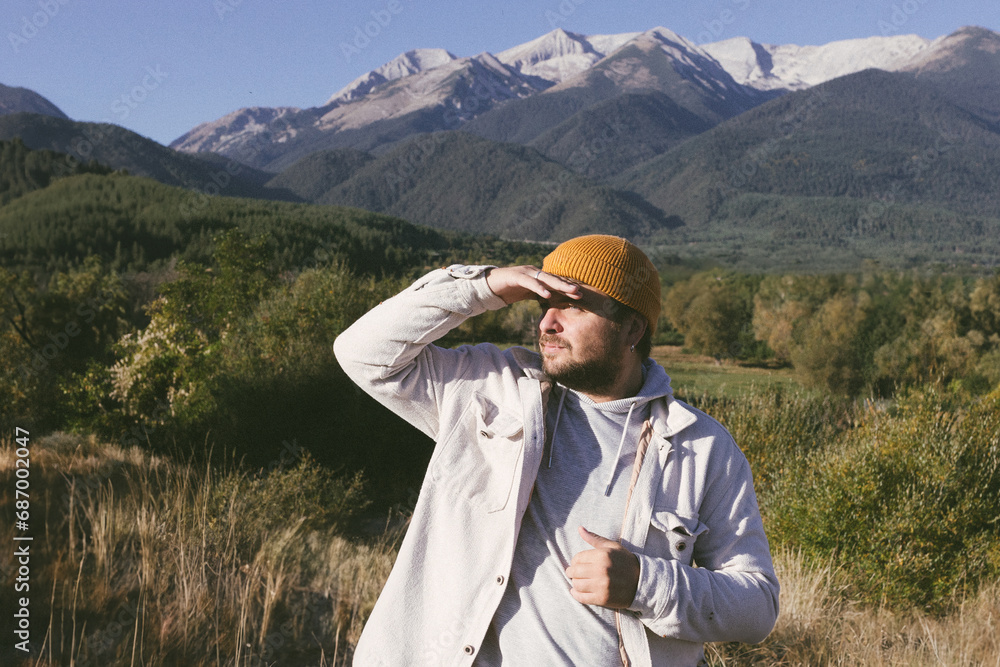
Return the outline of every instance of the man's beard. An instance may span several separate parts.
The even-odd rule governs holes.
[[[591,350],[590,358],[582,359],[551,360],[542,354],[542,371],[552,379],[568,388],[587,393],[598,393],[613,386],[621,369],[621,362],[614,353],[614,341],[609,338],[601,338],[600,347]],[[546,342],[564,347],[567,351],[572,352],[571,345],[556,336],[541,334],[538,340],[539,348]]]

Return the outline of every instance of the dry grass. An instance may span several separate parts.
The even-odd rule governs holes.
[[[251,665],[269,664],[348,665],[353,647],[393,562],[401,528],[397,526],[373,540],[348,539],[331,531],[303,531],[304,517],[290,516],[282,527],[261,531],[247,523],[238,485],[220,485],[218,474],[168,462],[134,449],[126,451],[88,439],[58,436],[33,442],[31,468],[33,553],[31,586],[32,638],[39,655],[21,665]],[[8,442],[0,452],[0,478],[3,484],[2,511],[12,511],[13,453]],[[4,597],[13,592],[14,568],[6,549],[1,561]],[[11,652],[0,655],[0,663],[12,665],[24,655]],[[3,531],[9,545],[14,532],[8,523]],[[233,497],[219,499],[219,488],[229,489]]]
[[[896,665],[903,666],[1000,666],[1000,581],[983,587],[974,598],[957,602],[953,613],[935,619],[914,609],[904,615],[862,606],[845,599],[843,592],[846,588],[840,574],[830,566],[808,566],[800,554],[785,551],[776,554],[775,567],[782,586],[780,616],[775,629],[765,642],[756,646],[728,644],[710,646],[708,652],[713,665],[786,665],[790,666],[839,665],[854,667]]]
[[[348,539],[332,530],[303,530],[304,517],[290,516],[282,526],[248,537],[237,486],[221,484],[218,474],[83,438],[56,435],[32,444],[33,551],[31,600],[33,640],[40,650],[34,658],[17,663],[20,653],[0,654],[2,664],[47,665],[307,665],[336,666],[349,664],[358,636],[390,569],[405,522],[397,521],[381,535],[370,540]],[[903,615],[860,606],[845,598],[843,575],[831,566],[810,566],[795,552],[776,553],[776,565],[782,585],[782,613],[774,633],[760,646],[725,644],[708,646],[709,657],[715,665],[1000,665],[1000,581],[983,588],[975,598],[957,602],[952,614],[936,618],[913,611]],[[8,441],[0,450],[0,512],[12,512],[13,452]],[[8,549],[1,559],[3,596],[11,595],[14,575]],[[10,545],[11,527],[2,530]],[[219,499],[220,488],[231,497]]]

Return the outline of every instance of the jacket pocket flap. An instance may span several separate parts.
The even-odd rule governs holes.
[[[651,515],[651,524],[663,532],[668,533],[672,532],[692,537],[697,537],[709,528],[699,521],[697,517],[690,517],[681,515],[672,510],[654,509]]]
[[[502,438],[511,439],[523,431],[523,422],[515,416],[507,412],[496,414],[488,423],[486,420],[490,415],[479,414],[477,419],[480,436],[488,438],[498,437]]]

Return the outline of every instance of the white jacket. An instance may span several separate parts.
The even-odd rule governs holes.
[[[435,447],[410,524],[393,568],[356,648],[355,665],[471,666],[505,589],[521,520],[528,504],[544,446],[544,408],[551,383],[541,371],[539,355],[519,347],[503,351],[490,344],[445,349],[430,344],[471,316],[506,305],[487,286],[482,267],[455,266],[434,271],[363,316],[337,339],[333,348],[343,369],[362,388],[436,441]],[[634,466],[630,498],[623,517],[622,544],[639,557],[641,572],[635,603],[618,615],[620,640],[630,666],[696,665],[703,661],[703,641],[759,642],[772,630],[778,612],[778,586],[757,505],[749,465],[726,430],[713,419],[676,399],[654,400]]]

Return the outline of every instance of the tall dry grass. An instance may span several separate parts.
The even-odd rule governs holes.
[[[982,587],[974,597],[956,601],[952,612],[942,616],[931,616],[915,609],[902,613],[861,605],[844,596],[848,586],[843,574],[830,565],[810,566],[800,553],[785,550],[775,554],[775,567],[781,586],[781,612],[774,631],[762,644],[754,646],[731,644],[710,645],[707,651],[712,665],[768,665],[797,666],[832,665],[858,667],[894,665],[921,667],[925,666],[1000,667],[1000,580]]]
[[[252,502],[253,479],[235,472],[225,475],[172,462],[143,452],[70,436],[56,436],[33,443],[31,463],[33,552],[30,594],[35,655],[29,660],[5,643],[1,664],[98,666],[113,665],[348,665],[355,643],[392,564],[402,528],[398,522],[373,539],[347,538],[335,528],[306,529],[310,517],[298,515],[260,517]],[[12,513],[13,451],[8,442],[0,451],[0,511]],[[14,587],[14,567],[7,549],[2,551],[2,597],[9,600]],[[5,523],[4,535],[10,545],[14,527]]]
[[[309,517],[293,513],[265,521],[251,508],[246,476],[222,475],[88,438],[54,436],[32,444],[33,549],[31,595],[35,655],[28,660],[4,647],[2,665],[72,666],[249,665],[339,666],[349,664],[356,641],[393,562],[405,521],[390,522],[371,539],[346,538],[337,527],[309,527]],[[811,566],[801,554],[781,550],[774,559],[782,587],[782,612],[773,634],[761,645],[718,644],[707,647],[712,665],[943,665],[1000,667],[1000,581],[983,587],[975,597],[956,601],[952,613],[934,617],[915,610],[902,614],[864,606],[847,599],[848,581],[833,565]],[[0,512],[10,512],[14,454],[9,441],[0,448]],[[4,606],[13,589],[13,566],[7,549],[0,560]]]

